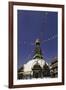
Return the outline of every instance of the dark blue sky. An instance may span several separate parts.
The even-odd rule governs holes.
[[[18,17],[18,26],[17,24],[18,30],[18,56],[17,54],[18,58],[18,67],[22,67],[20,66],[24,64],[29,60],[32,59],[32,58],[34,54],[34,52],[33,52],[35,47],[34,44],[35,40],[38,38],[40,39],[41,43],[41,47],[43,55],[43,56],[48,63],[50,63],[53,58],[56,57],[57,57],[58,47],[57,37],[58,33],[57,30],[58,32],[58,28],[57,23],[58,23],[57,19],[58,21],[58,16],[57,12],[40,11],[36,11],[22,10],[18,10],[17,15],[18,15],[17,19]]]

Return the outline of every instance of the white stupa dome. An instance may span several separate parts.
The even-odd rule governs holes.
[[[24,63],[24,73],[26,74],[30,74],[28,73],[32,72],[33,65],[34,66],[37,62],[43,69],[43,67],[46,63],[48,66],[48,63],[44,61],[46,60],[40,59],[31,59],[33,60],[29,60],[25,65]]]

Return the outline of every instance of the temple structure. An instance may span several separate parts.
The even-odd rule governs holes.
[[[31,60],[30,60],[25,64],[18,70],[18,79],[26,79],[39,78],[43,78],[50,77],[50,67],[46,61],[44,60],[42,52],[40,45],[40,40],[38,39],[36,39],[35,44],[34,56],[33,56]]]

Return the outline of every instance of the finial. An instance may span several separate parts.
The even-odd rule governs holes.
[[[38,39],[36,39],[35,44],[39,44],[38,43],[40,44],[40,40]]]

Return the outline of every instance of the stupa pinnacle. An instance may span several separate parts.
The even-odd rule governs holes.
[[[33,59],[43,59],[43,57],[40,45],[40,40],[38,39],[36,39],[35,44],[34,56]]]

